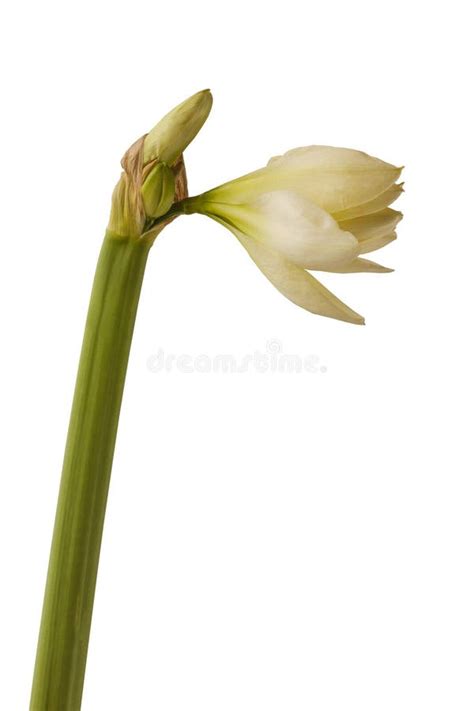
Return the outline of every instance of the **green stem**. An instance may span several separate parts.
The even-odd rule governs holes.
[[[97,267],[86,325],[69,427],[52,543],[30,705],[30,711],[80,711],[93,604],[103,526],[119,415],[134,324],[150,243],[144,240],[120,238],[111,234],[106,234]]]

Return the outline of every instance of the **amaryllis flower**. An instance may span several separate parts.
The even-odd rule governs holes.
[[[311,270],[342,273],[365,272],[388,272],[392,270],[359,256],[379,249],[396,238],[395,229],[403,214],[388,207],[402,193],[402,186],[396,182],[400,175],[401,169],[359,151],[325,146],[311,146],[296,149],[270,160],[266,167],[220,186],[199,196],[186,200],[183,206],[185,213],[199,212],[224,224],[238,239],[263,273],[278,290],[293,302],[314,313],[362,325],[365,319],[341,301],[310,274]]]

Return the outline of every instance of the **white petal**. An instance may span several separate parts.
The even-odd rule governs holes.
[[[246,175],[209,191],[208,195],[211,200],[239,203],[249,201],[261,193],[276,190],[292,190],[313,201],[322,208],[331,213],[342,211],[372,200],[385,191],[398,179],[401,169],[361,152],[350,149],[325,146],[311,146],[292,150],[282,156],[271,159],[267,167]]]
[[[348,307],[304,269],[286,260],[281,254],[244,234],[234,229],[230,228],[249,254],[260,270],[281,293],[294,303],[312,313],[356,324],[364,324],[364,318]]]
[[[397,238],[396,232],[392,232],[384,235],[374,237],[365,240],[359,243],[360,249],[360,254],[365,254],[382,248],[393,241]]]
[[[386,208],[378,212],[365,216],[339,222],[340,229],[349,231],[361,242],[381,236],[394,231],[397,225],[403,216],[401,212],[393,210],[390,208]]]
[[[275,191],[261,195],[250,204],[233,205],[206,203],[206,212],[217,215],[233,225],[240,231],[280,252],[291,261],[303,267],[311,269],[327,269],[350,262],[357,256],[359,249],[358,243],[353,235],[340,229],[336,221],[326,212],[313,203],[290,191]]]
[[[364,272],[369,273],[389,273],[393,271],[393,269],[385,267],[370,260],[362,258],[357,258],[352,262],[343,266],[334,268],[328,271],[339,273],[360,273]]]
[[[333,216],[338,222],[359,217],[376,213],[392,204],[403,192],[403,183],[395,184],[390,187],[373,200],[333,214]]]
[[[372,200],[385,191],[395,182],[401,173],[401,169],[362,152],[350,149],[327,146],[310,146],[291,150],[282,156],[272,159],[269,163],[269,169],[295,176],[297,186],[313,199],[322,207],[331,213],[347,209]]]

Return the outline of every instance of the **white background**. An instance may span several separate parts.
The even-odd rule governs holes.
[[[406,167],[399,239],[379,256],[397,272],[387,275],[329,275],[322,280],[368,320],[364,328],[312,316],[284,299],[266,281],[230,234],[198,215],[177,220],[154,245],[146,275],[130,363],[109,500],[82,711],[295,711],[466,711],[474,708],[473,659],[474,620],[472,435],[472,183],[471,34],[467,2],[404,2],[194,2],[72,3],[44,1],[9,4],[2,21],[1,200],[2,245],[0,293],[2,307],[0,540],[2,563],[0,618],[0,709],[18,711],[27,708],[63,448],[91,281],[122,152],[176,103],[197,90],[210,86],[216,99],[210,119],[186,155],[191,192],[198,192],[264,164],[270,156],[295,146],[316,143],[354,147]],[[212,373],[152,372],[147,365],[152,354],[251,355],[276,339],[286,354],[317,355],[326,373]]]

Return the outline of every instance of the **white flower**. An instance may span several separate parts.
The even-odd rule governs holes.
[[[295,303],[314,313],[358,324],[364,323],[364,319],[338,299],[306,270],[340,272],[387,272],[391,270],[358,256],[380,248],[396,238],[395,227],[403,215],[387,207],[402,193],[402,186],[395,184],[402,170],[359,151],[322,146],[311,146],[297,149],[270,160],[268,166],[218,187],[185,203],[183,211],[203,213],[222,223],[237,237],[260,269],[277,289]]]

